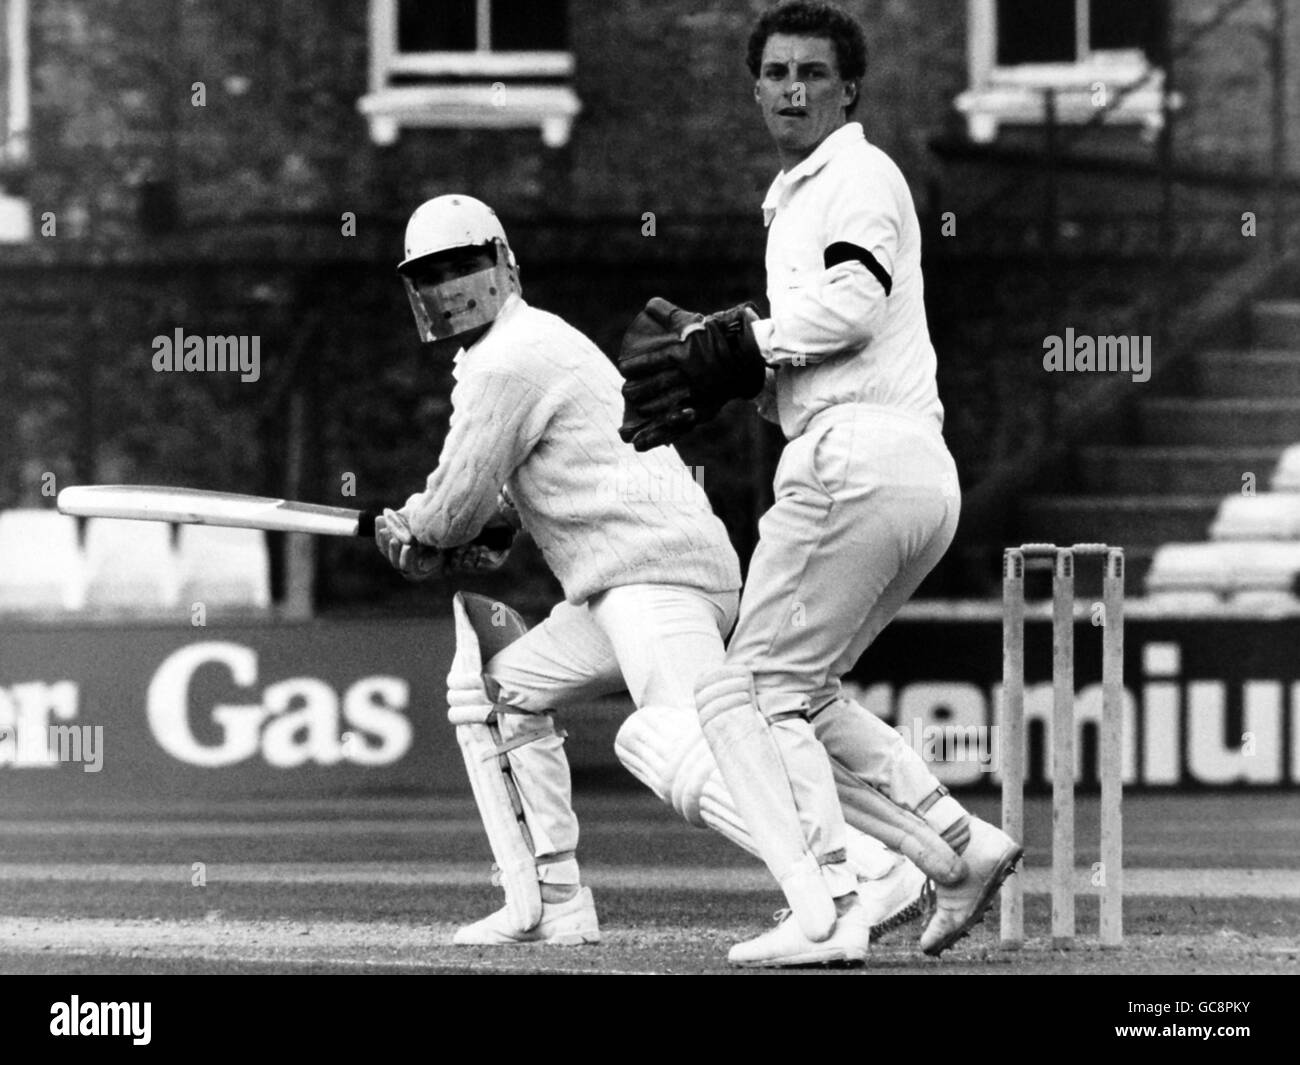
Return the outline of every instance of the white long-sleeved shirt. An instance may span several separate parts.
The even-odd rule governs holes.
[[[402,511],[422,543],[446,547],[471,541],[495,511],[499,488],[508,487],[525,529],[531,533],[573,604],[611,587],[636,583],[670,583],[716,592],[740,588],[739,564],[724,527],[712,510],[704,491],[672,447],[638,453],[617,434],[622,415],[621,379],[615,367],[589,339],[558,317],[534,308],[512,295],[489,331],[456,360],[450,428],[438,462],[423,491],[409,497]]]
[[[847,123],[826,138],[807,158],[775,178],[763,203],[765,224],[769,226],[766,263],[771,318],[754,323],[755,336],[767,362],[776,367],[775,394],[780,426],[789,440],[801,434],[813,416],[828,407],[849,403],[885,406],[920,417],[941,429],[944,416],[936,386],[936,361],[924,310],[920,228],[907,182],[890,157],[866,140],[860,123]],[[827,250],[846,244],[867,251],[891,281],[888,294],[881,279],[859,260],[827,265]]]

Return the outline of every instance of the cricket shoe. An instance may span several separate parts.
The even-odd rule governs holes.
[[[538,944],[573,946],[600,943],[600,933],[591,888],[582,887],[574,898],[561,902],[543,902],[541,921],[528,931],[520,931],[512,924],[505,907],[481,920],[458,929],[453,938],[453,943],[459,945],[519,945]]]
[[[935,885],[935,911],[921,937],[920,946],[924,953],[936,957],[966,935],[981,920],[1003,882],[1012,874],[1023,855],[1023,847],[1001,830],[976,817],[970,815],[970,840],[962,855],[970,869],[967,876],[954,886]]]
[[[825,965],[860,965],[867,960],[872,929],[866,908],[856,896],[849,896],[851,902],[848,909],[839,915],[831,935],[823,941],[813,942],[805,936],[790,911],[782,910],[777,913],[778,926],[760,936],[733,946],[728,955],[728,962],[736,966],[776,968]]]
[[[934,902],[934,887],[926,875],[911,862],[900,857],[890,871],[880,878],[859,880],[857,891],[858,897],[866,911],[871,928],[871,941],[876,944],[888,933],[929,914]]]

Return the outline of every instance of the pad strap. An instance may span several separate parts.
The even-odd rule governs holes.
[[[499,730],[494,721],[489,723],[494,730],[497,745],[495,751],[495,755],[503,757],[511,751],[550,736],[557,736],[562,739],[568,738],[565,730],[556,729],[553,724],[548,730],[522,733],[510,740],[501,740]],[[484,755],[484,760],[489,760],[494,756],[494,752],[489,752]],[[509,771],[508,763],[503,763],[503,771]]]

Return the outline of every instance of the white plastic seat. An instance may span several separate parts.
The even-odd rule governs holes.
[[[78,544],[76,519],[53,510],[37,509],[14,509],[0,512],[0,611],[28,612],[75,611],[83,606],[85,593],[83,558]]]
[[[1282,493],[1264,493],[1254,496],[1231,496],[1223,499],[1210,531],[1211,539],[1218,541],[1244,541],[1300,539],[1300,494]]]
[[[1232,607],[1258,613],[1276,613],[1281,614],[1294,612],[1298,600],[1290,592],[1266,590],[1246,590],[1233,593],[1229,600]]]
[[[1222,610],[1226,602],[1226,598],[1214,592],[1182,591],[1148,593],[1146,601],[1150,606],[1172,614],[1213,612]]]
[[[1281,493],[1290,492],[1300,493],[1300,443],[1287,448],[1281,456],[1271,478],[1270,487],[1273,492]]]
[[[1160,596],[1163,603],[1168,597],[1177,596],[1181,605],[1216,605],[1232,588],[1232,547],[1226,544],[1211,543],[1166,544],[1157,549],[1146,577],[1146,590],[1149,596]]]
[[[95,518],[87,523],[85,544],[86,562],[86,606],[91,609],[118,612],[148,612],[174,609],[178,602],[178,587],[176,557],[171,541],[171,526],[158,522]]]
[[[270,564],[265,534],[259,530],[197,525],[182,525],[178,542],[180,599],[184,607],[199,602],[210,608],[267,609],[270,605]]]
[[[1238,543],[1230,545],[1232,549],[1232,581],[1233,603],[1240,605],[1247,603],[1274,603],[1280,601],[1293,601],[1297,578],[1300,574],[1300,543],[1268,541],[1252,543]]]

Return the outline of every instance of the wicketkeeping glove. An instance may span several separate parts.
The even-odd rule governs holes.
[[[708,316],[684,310],[661,298],[653,298],[632,323],[624,338],[616,365],[626,382],[622,388],[626,410],[619,435],[639,451],[674,442],[695,426],[712,418],[732,398],[752,398],[762,390],[766,368],[750,324],[759,317],[755,307],[748,303]]]

